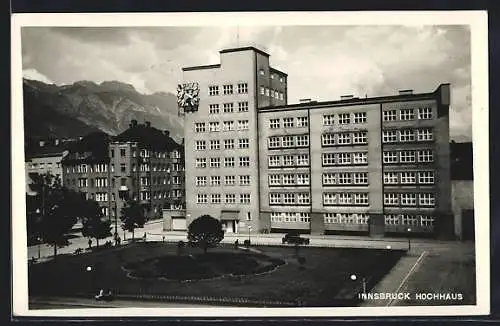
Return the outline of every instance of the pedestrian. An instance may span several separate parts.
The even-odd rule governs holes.
[[[239,244],[239,240],[237,238],[234,244],[234,248],[237,249],[238,249]]]
[[[92,245],[92,240],[89,238],[88,242],[89,248],[90,250]]]
[[[165,236],[163,234],[162,238],[162,242],[165,242]]]
[[[121,243],[121,239],[118,235],[117,240],[118,247]]]
[[[145,242],[146,240],[146,232],[144,232],[143,239]]]

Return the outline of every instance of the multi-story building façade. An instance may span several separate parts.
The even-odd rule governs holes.
[[[426,235],[448,235],[454,231],[451,210],[449,144],[449,109],[450,85],[442,84],[433,93],[415,94],[408,90],[392,96],[361,98],[346,96],[336,101],[303,103],[287,105],[287,75],[269,66],[269,55],[254,47],[220,50],[221,64],[183,68],[183,85],[196,85],[198,100],[194,109],[185,110],[187,224],[204,213],[220,218],[227,232],[269,231],[274,232],[294,231],[319,234],[360,232],[378,236],[394,233]]]

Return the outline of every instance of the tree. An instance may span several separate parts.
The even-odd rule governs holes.
[[[223,240],[224,236],[224,232],[220,221],[214,218],[209,215],[203,215],[191,222],[188,228],[188,241],[204,249],[204,253],[206,253],[209,247],[212,247]]]
[[[134,200],[130,200],[125,203],[124,208],[122,206],[120,219],[122,223],[122,228],[127,231],[132,232],[132,237],[134,240],[134,232],[135,228],[143,228],[146,221],[146,218],[143,207],[140,204],[140,203]]]
[[[86,237],[95,238],[96,240],[97,246],[99,246],[99,240],[104,239],[111,236],[111,223],[108,219],[103,219],[104,215],[99,205],[95,201],[91,200],[87,200],[85,204],[85,208],[82,214],[82,224],[83,226],[82,235]]]
[[[37,214],[38,220],[36,224],[36,228],[37,232],[44,242],[48,243],[54,247],[54,257],[57,257],[57,246],[65,246],[69,244],[67,237],[77,220],[78,214],[83,206],[84,200],[80,194],[63,187],[60,178],[56,177],[49,173],[38,175],[32,175],[33,184],[29,185],[36,194],[33,199],[29,204],[30,208],[36,207],[39,212]],[[32,218],[32,212],[29,212],[28,218]]]

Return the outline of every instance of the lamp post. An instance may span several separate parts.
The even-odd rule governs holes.
[[[40,250],[41,252],[41,238],[38,234],[37,238],[38,248],[38,259],[40,259],[41,255]],[[40,211],[41,213],[40,209],[37,208],[36,211],[38,220],[39,222],[40,216]]]
[[[248,241],[250,245],[250,233],[252,229],[252,228],[249,224],[248,229]]]
[[[407,228],[408,236],[408,253],[411,249],[411,240],[410,236],[411,228]]]
[[[90,286],[88,286],[92,289],[90,290],[93,291],[93,288],[94,284],[93,286],[92,268],[91,266],[87,266],[85,269],[88,275],[89,275],[88,278],[89,281],[88,282]]]
[[[366,278],[364,277],[362,277],[362,285],[363,293],[363,297],[366,297]],[[356,281],[358,277],[356,276],[358,275],[352,274],[350,277],[352,281]]]

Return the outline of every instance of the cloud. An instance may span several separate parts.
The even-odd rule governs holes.
[[[431,92],[441,83],[451,83],[452,95],[451,134],[471,137],[471,120],[470,31],[464,26],[285,26],[227,27],[198,27],[155,27],[57,28],[23,27],[22,32],[23,69],[36,72],[59,84],[66,84],[81,80],[100,82],[107,80],[118,80],[133,84],[140,92],[175,91],[177,83],[182,77],[181,67],[219,63],[219,50],[230,47],[254,45],[270,53],[272,66],[288,73],[289,99],[291,104],[302,98],[312,98],[318,100],[332,100],[346,94],[376,96],[395,94],[399,89],[412,89],[416,92]]]

